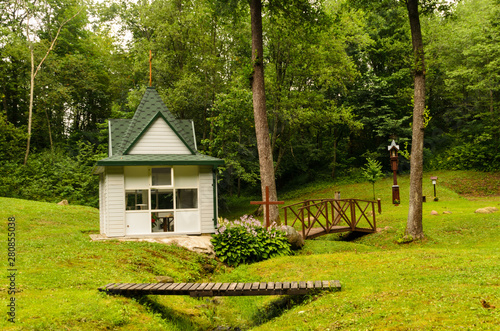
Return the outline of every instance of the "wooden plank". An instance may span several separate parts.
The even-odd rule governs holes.
[[[195,285],[194,283],[185,283],[187,284],[180,289],[182,291],[186,291],[191,290],[189,289]]]
[[[215,291],[219,290],[222,285],[222,283],[216,283],[212,289],[214,291]]]
[[[127,287],[131,286],[131,283],[118,283],[118,285],[117,283],[115,287],[114,285],[114,289],[116,290],[120,290]]]
[[[136,283],[128,283],[126,284],[120,288],[120,292],[121,291],[127,290],[136,285]]]
[[[194,285],[188,290],[193,291],[194,291],[198,289],[202,283],[194,283]]]
[[[290,289],[291,285],[291,283],[289,282],[283,282],[283,289],[286,289],[284,290]]]
[[[238,291],[243,290],[246,285],[246,283],[237,283],[236,290]]]
[[[167,284],[168,283],[158,283],[154,285],[148,290],[151,292],[153,292],[157,290],[163,286]]]
[[[135,284],[127,289],[129,291],[133,291],[135,290],[143,284],[139,283],[137,284]]]
[[[323,288],[322,287],[322,282],[320,281],[315,281],[314,284],[314,288],[319,289]]]
[[[174,291],[178,291],[186,285],[186,283],[178,283],[172,290]]]
[[[334,281],[330,281],[330,287],[333,287],[337,289],[337,290],[341,290],[341,285],[340,281],[336,280],[332,280]],[[332,284],[333,282],[333,286]]]
[[[137,289],[137,290],[142,292],[142,290],[143,292],[145,288],[151,285],[150,283],[143,283],[145,284],[141,284]]]
[[[267,289],[270,290],[274,290],[275,286],[275,283],[273,282],[268,282],[267,285]]]
[[[276,282],[274,285],[275,290],[281,290],[282,288],[282,283],[280,282]]]
[[[255,282],[251,284],[251,290],[255,290],[259,289],[260,284],[261,283]]]
[[[314,289],[314,282],[312,281],[307,281],[306,284],[306,288],[309,289]]]
[[[207,286],[202,290],[206,291],[210,291],[216,284],[217,283],[208,283]]]
[[[160,284],[158,283],[150,283],[149,285],[142,289],[145,290],[149,290],[153,288],[154,286]]]
[[[207,288],[208,284],[209,283],[201,283],[199,287],[196,289],[199,291],[204,290],[206,286]]]
[[[228,287],[229,289],[230,283],[223,283],[221,287],[220,286],[220,291],[227,291]]]
[[[263,282],[262,281],[259,285],[259,289],[261,290],[265,290],[267,287],[267,283]]]
[[[170,292],[179,284],[177,283],[167,283],[166,286],[163,286],[158,289],[161,291],[166,291]]]

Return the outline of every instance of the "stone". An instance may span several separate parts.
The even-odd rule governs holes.
[[[212,258],[215,257],[215,253],[213,249],[213,246],[210,241],[211,236],[178,236],[174,237],[158,238],[157,241],[162,243],[169,244],[175,244],[196,253],[206,254],[207,256]]]
[[[480,208],[475,211],[475,213],[486,214],[492,213],[497,211],[499,210],[495,207],[486,207],[484,208]]]
[[[56,204],[59,205],[69,205],[69,204],[68,200],[64,200],[66,199],[63,200]]]
[[[387,226],[383,228],[377,228],[376,231],[377,232],[387,231],[388,232],[394,229],[392,228],[394,227],[388,226]]]
[[[439,213],[437,211],[433,210],[431,211],[431,215],[438,215]]]
[[[290,226],[286,226],[286,235],[290,244],[291,244],[292,249],[301,249],[304,245],[305,244],[304,240],[300,234],[292,227]]]
[[[168,276],[159,276],[155,277],[155,278],[158,283],[174,283],[174,279],[172,277]]]

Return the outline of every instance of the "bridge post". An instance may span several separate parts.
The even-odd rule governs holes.
[[[330,231],[329,221],[328,204],[329,201],[328,200],[324,200],[325,205],[324,209],[325,208],[326,225],[327,233],[331,232]]]
[[[351,231],[353,231],[355,230],[357,221],[356,220],[355,202],[354,200],[350,199],[349,203],[351,211]]]

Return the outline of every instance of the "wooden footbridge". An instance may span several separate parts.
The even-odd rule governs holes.
[[[290,205],[284,207],[284,217],[285,225],[296,226],[301,226],[301,231],[299,231],[304,239],[311,239],[331,233],[348,232],[376,232],[376,205],[378,213],[381,213],[381,203],[379,198],[377,201],[371,201],[355,199],[313,199]]]
[[[272,295],[300,295],[324,291],[341,291],[341,286],[340,282],[336,280],[330,281],[310,281],[288,282],[264,282],[242,283],[116,283],[111,283],[99,288],[98,290],[110,294],[117,294],[127,296],[158,295],[188,295],[193,297],[232,296],[249,296]]]

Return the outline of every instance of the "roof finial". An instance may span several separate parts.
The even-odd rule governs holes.
[[[149,85],[151,88],[152,84],[152,52],[150,48],[149,55],[149,67],[150,71],[149,80]]]

